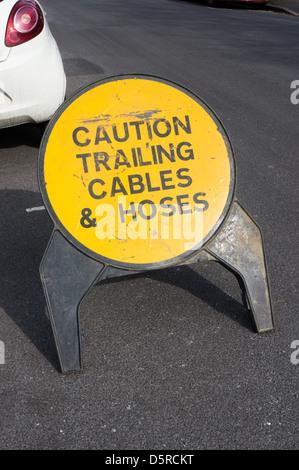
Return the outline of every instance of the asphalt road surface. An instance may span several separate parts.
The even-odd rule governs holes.
[[[299,78],[298,62],[299,30],[298,17],[266,10],[231,7],[209,8],[202,2],[171,0],[71,0],[43,0],[50,26],[62,53],[68,80],[68,96],[87,84],[111,75],[138,73],[155,75],[177,82],[202,98],[220,118],[232,142],[237,166],[236,196],[261,228],[264,240],[276,330],[258,335],[253,329],[248,310],[243,306],[241,289],[235,276],[219,264],[209,262],[158,271],[95,285],[83,302],[80,315],[83,334],[83,372],[66,375],[61,373],[39,276],[39,265],[54,226],[45,210],[31,210],[43,206],[37,179],[37,167],[40,139],[40,132],[32,125],[0,131],[0,257],[0,344],[5,353],[0,369],[0,449],[91,449],[126,450],[274,449],[298,449],[299,345],[298,310],[298,143],[299,104],[291,84]]]

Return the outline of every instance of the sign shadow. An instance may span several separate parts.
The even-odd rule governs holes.
[[[44,297],[39,275],[39,265],[49,238],[52,228],[52,223],[46,211],[26,212],[27,208],[41,207],[43,204],[39,193],[19,190],[0,190],[0,197],[1,202],[0,209],[1,222],[0,227],[0,263],[1,267],[0,278],[0,306],[16,325],[50,363],[59,371],[59,365],[49,319],[46,314]]]
[[[42,200],[40,194],[27,191],[7,190],[0,191],[1,203],[0,213],[2,222],[0,230],[1,249],[0,254],[1,271],[0,280],[0,305],[5,312],[56,370],[60,372],[60,367],[53,336],[50,321],[46,313],[46,305],[39,274],[39,266],[48,242],[53,226],[52,222],[46,211],[27,212],[27,208],[42,207]],[[202,276],[194,269],[188,266],[181,266],[156,270],[135,274],[128,277],[148,277],[156,281],[174,286],[189,293],[217,311],[222,313],[245,328],[251,330],[252,326],[249,312],[241,303],[225,293],[218,287]],[[125,282],[126,276],[102,281],[96,284],[98,289],[101,283]]]

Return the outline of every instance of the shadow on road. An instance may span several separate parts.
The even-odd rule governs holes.
[[[196,264],[189,266],[185,266],[173,267],[157,270],[150,271],[145,273],[102,281],[96,285],[124,282],[129,278],[131,279],[143,277],[150,278],[161,283],[170,284],[191,294],[217,311],[223,314],[243,327],[251,331],[254,330],[254,324],[252,320],[251,313],[241,303],[222,291],[221,289],[198,273],[191,266],[196,267]],[[227,268],[223,268],[227,276],[235,276],[227,270]],[[240,293],[243,288],[240,284]],[[213,263],[211,263],[211,269],[213,269]]]
[[[0,237],[0,263],[1,267],[0,286],[1,297],[0,304],[6,313],[54,367],[59,371],[60,368],[50,322],[46,314],[45,299],[39,275],[39,267],[53,229],[53,225],[46,211],[26,212],[26,208],[39,207],[43,205],[40,194],[26,191],[1,190],[0,195],[1,204],[0,211],[1,220]],[[187,291],[217,311],[221,312],[247,329],[252,329],[249,312],[237,301],[225,293],[218,287],[203,277],[190,267],[185,266],[177,268],[172,268],[135,275],[139,277],[146,276],[163,283],[170,284]],[[126,278],[120,278],[104,282],[119,282],[121,287]]]
[[[197,4],[214,10],[221,9],[226,10],[224,9],[235,10],[254,10],[269,11],[273,11],[278,13],[282,13],[282,9],[276,8],[272,5],[253,3],[252,4],[245,2],[240,1],[240,3],[234,2],[229,2],[218,0],[216,7],[210,7],[207,0],[167,0],[171,2]]]
[[[25,124],[23,125],[1,129],[0,130],[0,149],[11,148],[15,148],[23,145],[34,148],[39,148],[42,137],[43,131],[44,130],[37,125],[29,124]]]
[[[45,314],[45,303],[42,288],[39,277],[39,265],[52,229],[52,223],[45,211],[26,213],[27,208],[43,206],[39,193],[24,191],[1,190],[0,195],[0,215],[1,219],[0,232],[0,264],[1,268],[0,281],[0,305],[6,313],[37,348],[58,370],[59,366],[49,320]]]

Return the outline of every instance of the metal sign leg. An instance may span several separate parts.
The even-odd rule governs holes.
[[[244,284],[248,303],[253,316],[257,331],[260,333],[271,330],[274,328],[269,290],[261,231],[241,206],[238,202],[234,202],[231,209],[229,216],[224,226],[215,238],[205,249],[218,260],[240,276]]]
[[[42,283],[44,290],[60,363],[61,367],[63,373],[77,371],[82,368],[81,347],[81,341],[79,318],[79,306],[84,297],[104,268],[104,265],[88,257],[78,250],[72,245],[61,235],[59,231],[54,230],[40,267],[40,274]]]

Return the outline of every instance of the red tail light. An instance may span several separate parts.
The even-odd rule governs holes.
[[[12,9],[8,22],[5,42],[6,46],[11,47],[21,44],[37,36],[42,30],[44,26],[44,19],[43,14],[38,4],[33,0],[20,0]]]

